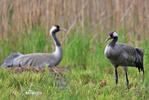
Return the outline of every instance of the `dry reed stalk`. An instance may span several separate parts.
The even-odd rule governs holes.
[[[50,26],[54,24],[59,24],[67,28],[69,33],[72,28],[73,27],[79,24],[83,32],[85,27],[86,28],[90,31],[90,27],[95,29],[95,33],[93,34],[98,34],[99,28],[98,30],[99,24],[102,28],[103,30],[99,33],[104,35],[104,32],[108,32],[114,29],[116,30],[121,27],[128,29],[130,36],[133,36],[138,37],[142,32],[143,34],[144,35],[140,38],[144,38],[148,36],[149,25],[148,20],[149,22],[149,1],[147,0],[132,0],[134,1],[126,0],[103,0],[70,0],[1,0],[0,3],[0,31],[1,37],[3,37],[8,38],[12,33],[15,36],[16,33],[21,34],[24,30],[27,31],[34,26],[35,27],[42,26],[43,29],[45,29],[47,34],[48,34]],[[63,39],[66,36],[62,36]]]

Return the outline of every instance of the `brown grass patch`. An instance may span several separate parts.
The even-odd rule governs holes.
[[[105,79],[103,79],[100,83],[99,88],[103,87],[107,84],[107,80]]]
[[[46,67],[11,67],[7,68],[8,70],[8,71],[16,73],[16,74],[26,72],[31,71],[35,73],[37,73],[41,72],[42,73],[46,71]],[[48,71],[58,75],[66,72],[70,72],[71,71],[69,67],[61,67],[57,66],[59,67],[48,67]]]

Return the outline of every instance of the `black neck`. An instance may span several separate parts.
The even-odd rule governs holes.
[[[110,43],[111,46],[114,47],[116,42],[117,42],[118,38],[119,37],[114,37],[112,41]]]
[[[59,41],[56,37],[55,32],[52,32],[52,36],[56,45],[57,46],[61,46],[60,42]]]

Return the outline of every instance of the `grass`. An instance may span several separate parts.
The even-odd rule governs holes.
[[[105,58],[104,53],[104,49],[106,45],[104,42],[100,40],[92,34],[87,33],[82,33],[82,31],[77,31],[72,30],[69,35],[66,39],[62,44],[64,53],[63,59],[59,66],[69,66],[72,72],[66,72],[63,77],[56,76],[50,72],[46,71],[42,73],[33,73],[32,71],[26,72],[19,74],[15,74],[14,72],[10,72],[6,69],[0,68],[0,99],[7,100],[11,99],[20,100],[27,100],[25,99],[34,100],[48,100],[46,99],[55,100],[100,100],[114,100],[118,99],[131,100],[147,100],[149,97],[148,92],[149,94],[149,74],[148,69],[149,71],[148,65],[149,66],[148,62],[149,58],[149,40],[144,40],[140,46],[145,49],[144,65],[145,69],[145,80],[142,84],[142,73],[139,73],[136,68],[128,68],[128,75],[131,87],[128,91],[125,80],[125,75],[123,70],[120,66],[118,69],[119,81],[118,85],[115,84],[115,80],[114,69],[110,62]],[[0,40],[0,55],[1,57],[0,62],[2,62],[4,58],[10,54],[10,53],[18,51],[25,54],[35,52],[51,52],[54,50],[53,41],[47,36],[42,28],[38,28],[36,29],[32,29],[24,35],[20,36],[13,36],[8,38],[4,40]],[[128,32],[122,29],[118,30],[119,34],[120,42],[128,42],[127,35],[122,33]],[[42,94],[36,95],[31,95],[24,94],[30,90],[42,92]],[[107,81],[101,86],[103,80]]]

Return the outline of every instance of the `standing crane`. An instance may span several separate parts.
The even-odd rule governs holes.
[[[144,79],[144,74],[143,59],[144,53],[143,49],[139,48],[133,48],[132,46],[125,44],[121,43],[117,43],[118,37],[118,36],[117,32],[111,32],[110,31],[109,36],[106,40],[106,42],[111,39],[113,39],[106,47],[104,52],[107,59],[111,62],[115,69],[115,76],[116,84],[118,83],[118,79],[117,70],[118,66],[123,66],[124,72],[125,70],[126,77],[127,87],[129,86],[129,82],[127,72],[127,67],[130,66],[132,67],[133,66],[138,68],[139,72],[142,71],[143,73],[143,81]]]

